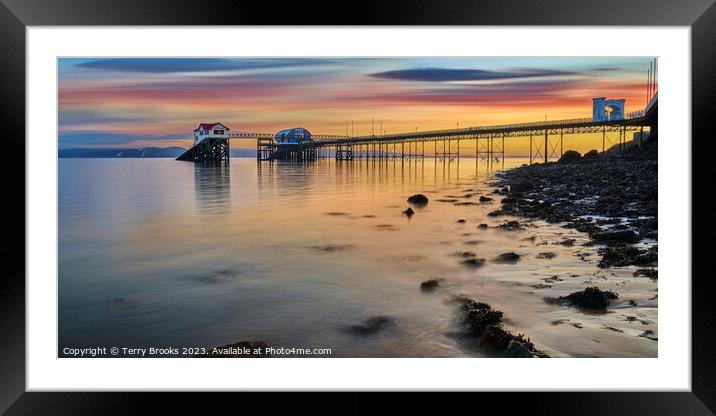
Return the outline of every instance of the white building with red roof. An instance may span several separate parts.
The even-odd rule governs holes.
[[[217,139],[228,139],[230,130],[228,127],[220,123],[200,123],[198,127],[194,131],[194,145],[208,138]]]

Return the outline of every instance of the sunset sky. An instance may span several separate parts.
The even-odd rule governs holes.
[[[534,57],[506,58],[497,57],[421,58],[100,58],[93,59],[59,58],[59,148],[100,147],[190,146],[193,127],[200,122],[222,122],[235,131],[274,133],[281,129],[301,126],[316,134],[345,134],[352,120],[356,135],[371,134],[371,119],[375,118],[375,134],[379,133],[381,120],[385,132],[389,133],[473,126],[558,119],[591,117],[592,97],[625,98],[627,112],[642,110],[646,103],[646,76],[651,57],[629,58],[568,58]],[[584,138],[579,148],[594,147],[597,138]],[[253,148],[255,143],[243,141],[231,146]]]

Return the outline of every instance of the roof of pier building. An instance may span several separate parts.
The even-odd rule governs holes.
[[[279,131],[275,136],[275,140],[280,143],[281,142],[291,142],[299,140],[306,141],[312,140],[312,135],[307,129],[300,127],[295,128],[287,129]]]
[[[214,127],[218,125],[222,127],[226,130],[230,130],[231,129],[221,123],[216,122],[214,123],[200,123],[199,126],[193,131],[204,130],[210,130],[214,128]]]

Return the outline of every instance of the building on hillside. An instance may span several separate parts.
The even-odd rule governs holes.
[[[625,115],[624,107],[625,105],[625,99],[608,99],[605,97],[593,98],[593,122],[597,122],[615,120],[623,120]]]

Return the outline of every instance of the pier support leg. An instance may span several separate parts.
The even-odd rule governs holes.
[[[530,157],[529,164],[532,164],[533,160],[533,147],[532,143],[533,141],[532,137],[532,133],[531,131],[529,136],[530,146]]]
[[[603,129],[603,138],[602,136],[603,147],[602,145],[603,149],[602,151],[603,153],[605,152],[605,148],[606,130],[606,126],[604,126]]]
[[[643,126],[640,126],[640,131],[639,142],[639,147],[641,147],[643,138],[643,132],[644,130]]]
[[[488,168],[490,168],[492,163],[493,144],[493,140],[492,135],[489,135],[486,139],[485,144],[486,148],[485,153],[486,151],[486,158],[485,160],[487,164]]]

